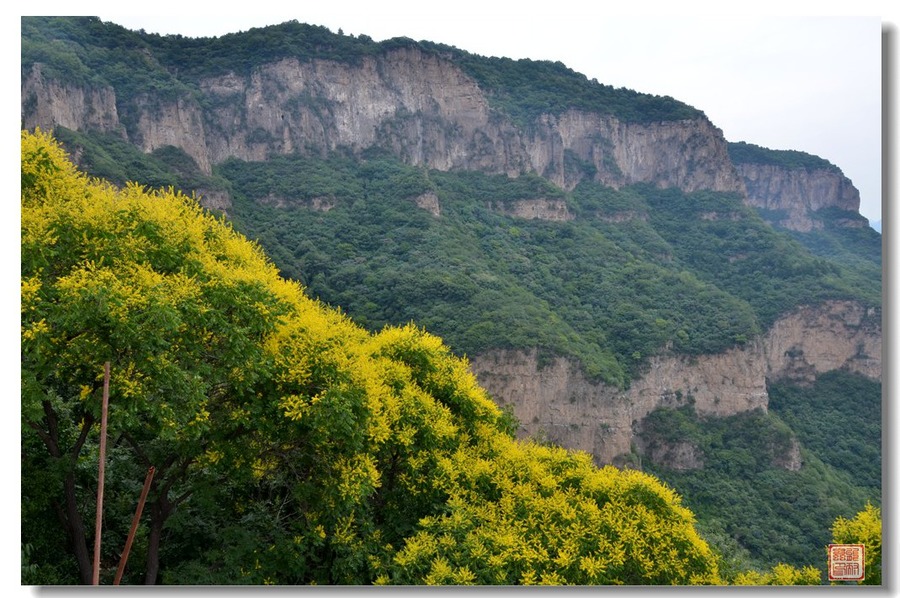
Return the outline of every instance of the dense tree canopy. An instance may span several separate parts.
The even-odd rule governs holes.
[[[424,583],[718,583],[717,562],[677,495],[647,474],[595,468],[587,456],[512,439],[513,426],[441,340],[411,325],[369,333],[338,312],[306,297],[298,284],[281,278],[259,248],[201,209],[194,200],[171,191],[149,192],[134,183],[121,190],[78,173],[48,135],[22,133],[22,319],[23,579],[24,583],[84,583],[90,564],[84,518],[94,507],[99,382],[104,361],[112,364],[108,503],[101,565],[105,582],[114,568],[145,466],[158,468],[149,500],[149,529],[138,537],[128,583]]]

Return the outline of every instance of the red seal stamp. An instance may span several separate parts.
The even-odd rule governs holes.
[[[830,581],[862,581],[865,576],[865,546],[861,544],[828,544],[828,577]]]

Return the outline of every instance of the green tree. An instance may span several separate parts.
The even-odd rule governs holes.
[[[851,519],[839,517],[835,520],[832,528],[834,544],[863,544],[865,548],[865,579],[858,583],[862,585],[882,585],[881,569],[882,523],[881,509],[867,502],[866,507]]]
[[[250,396],[267,360],[264,342],[285,310],[263,278],[277,276],[259,251],[212,217],[204,214],[193,200],[170,192],[148,194],[135,184],[121,191],[84,177],[73,168],[59,148],[41,133],[22,136],[22,409],[24,466],[43,469],[62,480],[62,497],[44,502],[59,509],[77,561],[80,581],[89,583],[91,567],[83,518],[92,500],[89,461],[96,438],[103,363],[112,362],[109,433],[117,449],[128,447],[128,459],[144,468],[154,465],[157,471],[148,509],[151,524],[147,552],[147,582],[155,581],[162,528],[175,506],[191,494],[187,479],[205,475],[199,461],[218,434],[230,439],[242,432],[231,407],[242,397]],[[102,556],[113,559],[122,546],[109,546]],[[31,452],[41,443],[48,455]]]
[[[767,572],[749,571],[743,572],[735,576],[732,584],[741,586],[756,585],[821,585],[821,571],[811,566],[800,568],[780,563]]]
[[[148,505],[149,523],[134,549],[144,560],[144,583],[341,584],[398,583],[720,584],[717,560],[675,493],[647,474],[595,467],[587,455],[514,440],[509,419],[478,384],[465,359],[457,358],[441,339],[412,324],[369,333],[338,311],[307,297],[298,283],[283,279],[258,247],[200,209],[192,199],[171,191],[149,193],[133,183],[121,190],[79,174],[48,135],[22,133],[22,365],[23,579],[36,583],[89,582],[91,567],[84,519],[94,508],[98,406],[102,363],[112,362],[108,503],[102,560],[104,582],[112,571],[146,466],[158,468]]]

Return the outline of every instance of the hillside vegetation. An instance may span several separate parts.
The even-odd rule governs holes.
[[[412,321],[441,336],[457,354],[475,355],[493,348],[539,347],[545,354],[577,358],[589,376],[625,387],[650,356],[666,350],[689,354],[713,353],[749,341],[794,307],[830,299],[856,299],[871,305],[881,305],[880,256],[863,230],[833,231],[830,237],[807,234],[805,240],[772,228],[736,196],[704,191],[691,193],[639,184],[617,190],[587,181],[568,193],[534,174],[514,178],[471,172],[441,172],[403,164],[392,157],[375,154],[363,162],[350,157],[275,156],[265,162],[228,161],[215,168],[212,176],[203,176],[189,158],[174,148],[145,155],[127,144],[104,135],[77,133],[61,128],[58,136],[89,170],[122,186],[128,180],[149,180],[153,186],[216,189],[232,194],[229,218],[240,231],[261,243],[283,275],[302,282],[311,295],[341,308],[369,330]],[[528,220],[509,215],[517,201],[550,200],[566,204],[571,221]],[[813,253],[807,246],[813,241],[839,243],[845,260]],[[441,209],[438,217],[415,205],[415,199],[433,193]]]
[[[782,314],[799,305],[835,298],[857,298],[878,303],[881,287],[872,280],[859,284],[848,269],[814,256],[786,235],[774,231],[737,197],[709,192],[687,193],[638,185],[618,190],[584,182],[569,195],[539,178],[428,171],[381,158],[362,163],[347,160],[280,157],[261,163],[227,162],[216,170],[234,189],[232,219],[241,230],[260,241],[286,276],[302,280],[312,294],[343,309],[374,330],[388,323],[415,321],[443,337],[457,352],[475,355],[494,348],[539,347],[549,354],[576,357],[588,374],[624,387],[649,357],[666,349],[685,354],[715,353],[755,337]],[[506,214],[505,205],[536,198],[565,201],[574,218],[565,222],[521,219]],[[440,202],[440,217],[414,206],[415,197],[432,192]],[[326,211],[310,208],[312,198],[328,198],[333,206]]]
[[[770,382],[770,411],[719,418],[697,416],[688,390],[681,409],[663,409],[645,418],[640,446],[621,458],[653,476],[592,466],[589,458],[533,442],[516,442],[514,417],[499,410],[467,372],[467,361],[496,349],[537,350],[539,367],[561,356],[613,395],[628,388],[649,370],[652,356],[683,356],[688,364],[734,347],[752,348],[773,323],[796,308],[835,299],[861,302],[870,320],[881,316],[881,238],[855,213],[830,208],[809,214],[818,226],[807,234],[773,228],[783,215],[748,208],[737,194],[635,185],[613,188],[591,181],[598,168],[566,149],[566,180],[583,180],[567,191],[529,172],[513,177],[411,166],[379,149],[270,155],[257,162],[233,159],[201,167],[182,149],[164,145],[145,155],[139,150],[141,114],[183,99],[205,111],[223,107],[200,89],[202,79],[234,73],[241,77],[282,58],[376,63],[394,50],[451,61],[477,82],[495,117],[528,132],[540,116],[573,108],[643,124],[696,118],[703,113],[678,101],[601,85],[555,62],[480,57],[449,46],[401,38],[381,42],[293,22],[207,40],[133,32],[92,17],[23,17],[22,80],[73,85],[76,92],[115,89],[117,131],[53,130],[62,147],[43,134],[23,134],[22,302],[23,450],[23,578],[36,583],[78,583],[89,569],[102,363],[113,361],[113,406],[103,580],[110,580],[147,466],[158,474],[125,580],[170,583],[818,583],[832,518],[850,519],[868,501],[880,506],[880,384],[837,371],[809,387]],[[729,143],[730,160],[798,169],[838,169],[816,156]],[[650,447],[690,446],[703,466],[685,471],[650,459]],[[174,189],[193,190],[226,212],[213,216]],[[798,453],[804,466],[792,470],[783,457]],[[83,172],[105,180],[89,181],[68,162],[63,147]],[[23,94],[23,115],[41,96]],[[265,130],[237,130],[251,139]]]
[[[93,509],[103,362],[111,362],[110,447],[101,566],[105,583],[113,573],[143,473],[152,464],[157,470],[147,509],[149,531],[138,536],[126,581],[177,583],[718,583],[717,561],[675,493],[644,473],[594,467],[588,456],[512,439],[512,423],[479,388],[464,364],[438,339],[413,326],[391,327],[370,334],[336,311],[306,297],[298,283],[282,279],[257,246],[199,208],[193,200],[171,192],[148,192],[135,184],[120,190],[78,173],[48,136],[22,133],[22,354],[23,550],[27,583],[68,584],[89,581],[86,520]]]
[[[521,124],[542,113],[559,114],[570,108],[579,108],[613,115],[625,122],[650,122],[698,118],[702,112],[670,97],[662,97],[601,84],[556,62],[483,57],[449,46],[404,38],[376,42],[367,36],[350,36],[332,32],[324,27],[290,21],[278,25],[210,38],[189,38],[179,35],[165,36],[135,32],[94,17],[22,17],[22,66],[41,63],[47,74],[61,81],[91,86],[112,86],[119,97],[121,108],[130,106],[134,97],[151,90],[160,98],[194,94],[200,95],[198,84],[201,79],[231,73],[248,74],[257,66],[286,58],[306,60],[322,59],[356,64],[365,57],[381,55],[400,48],[415,47],[424,52],[437,54],[456,63],[485,90],[493,107]],[[128,127],[128,113],[119,115]]]
[[[769,413],[756,411],[723,418],[698,417],[690,408],[657,410],[642,422],[641,439],[652,449],[689,445],[704,466],[692,469],[674,468],[671,463],[644,462],[645,469],[674,487],[697,516],[703,535],[727,555],[727,568],[762,568],[780,562],[802,565],[822,566],[822,551],[831,537],[831,522],[838,517],[849,517],[870,503],[881,506],[881,384],[859,376],[837,371],[823,375],[812,387],[784,382],[770,385]]]

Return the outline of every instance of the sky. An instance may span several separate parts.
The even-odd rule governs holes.
[[[860,191],[861,213],[873,222],[882,220],[882,18],[897,33],[885,3],[856,0],[851,13],[841,9],[842,3],[817,2],[814,11],[788,10],[806,3],[774,2],[766,14],[733,14],[700,10],[706,3],[630,3],[627,10],[612,10],[602,3],[562,1],[495,3],[462,0],[437,4],[421,1],[364,2],[333,0],[329,2],[279,4],[270,8],[256,2],[254,15],[221,7],[215,14],[168,11],[162,17],[155,3],[140,6],[143,14],[99,10],[92,14],[132,29],[199,37],[216,36],[294,19],[353,35],[366,34],[378,41],[400,36],[443,43],[480,55],[557,61],[602,83],[657,95],[668,95],[702,110],[728,141],[743,141],[774,149],[804,151],[826,159],[838,166]]]

